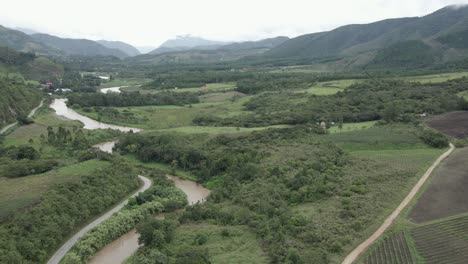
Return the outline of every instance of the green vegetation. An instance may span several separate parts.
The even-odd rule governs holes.
[[[39,204],[24,212],[16,212],[9,224],[0,226],[0,232],[2,239],[0,246],[0,262],[8,263],[20,261],[24,263],[32,263],[45,262],[50,254],[59,246],[62,241],[81,225],[96,215],[99,214],[119,200],[127,193],[137,188],[138,182],[133,174],[129,174],[130,168],[124,164],[117,161],[102,170],[97,170],[81,175],[78,181],[67,182],[57,185],[41,196]]]
[[[212,263],[268,263],[268,259],[257,242],[255,235],[245,226],[223,226],[206,223],[199,224],[189,224],[178,226],[175,230],[172,240],[166,245],[166,249],[173,257],[169,257],[169,263],[201,263],[192,258],[185,260],[182,256],[186,255],[192,256],[203,255],[204,261]],[[155,251],[141,250],[126,262],[127,264],[136,263],[145,263],[144,261],[148,260],[150,256],[156,256]]]
[[[132,154],[142,161],[162,162],[192,172],[199,181],[214,189],[206,204],[189,207],[178,219],[182,224],[175,232],[184,234],[184,241],[172,240],[163,246],[146,246],[133,259],[141,262],[157,253],[162,257],[171,259],[175,256],[174,263],[184,258],[182,252],[192,252],[212,261],[223,260],[223,254],[212,247],[222,242],[210,244],[210,239],[217,241],[218,236],[188,230],[192,226],[205,225],[206,221],[226,229],[248,226],[250,231],[255,233],[269,262],[283,262],[292,259],[301,260],[315,260],[319,263],[338,262],[343,253],[367,234],[373,230],[387,211],[398,203],[425,168],[440,154],[441,150],[428,148],[420,139],[416,128],[406,125],[394,125],[326,135],[322,129],[314,126],[264,130],[234,137],[220,136],[207,138],[201,135],[156,133],[127,135],[120,140],[117,147],[122,154]],[[340,143],[351,155],[345,153],[330,142]],[[202,238],[204,242],[193,242]],[[358,132],[368,132],[360,136]],[[285,240],[292,242],[286,246]]]
[[[338,80],[336,81],[332,81],[320,82],[305,90],[301,90],[301,92],[304,91],[311,94],[318,95],[330,95],[335,94],[338,92],[342,92],[346,88],[350,86],[355,83],[356,83],[356,80]]]
[[[36,89],[28,87],[22,83],[16,84],[12,83],[6,79],[0,78],[0,123],[2,127],[7,124],[15,121],[18,116],[27,116],[30,110],[31,110],[39,105],[41,98],[40,93]]]
[[[122,235],[128,232],[132,229],[140,222],[156,214],[163,212],[169,212],[183,207],[187,202],[184,194],[165,178],[165,172],[158,171],[157,176],[153,174],[154,186],[130,200],[128,206],[83,236],[67,254],[62,261],[64,263],[86,263],[97,251]],[[149,239],[145,239],[147,236],[142,235],[141,239],[146,245],[150,245]],[[155,231],[152,229],[147,231],[153,236]]]

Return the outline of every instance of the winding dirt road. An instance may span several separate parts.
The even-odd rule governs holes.
[[[128,203],[129,199],[122,202],[97,219],[92,222],[83,228],[77,233],[62,245],[62,247],[57,250],[47,263],[48,264],[58,264],[63,257],[82,236],[89,231],[107,219],[115,213],[119,211]],[[152,183],[149,179],[143,176],[139,175],[138,177],[144,182],[143,186],[134,194],[130,197],[135,197],[135,196],[151,187]]]
[[[448,157],[453,151],[455,148],[453,144],[450,144],[450,149],[441,155],[431,166],[420,179],[413,187],[410,192],[400,204],[392,213],[391,215],[387,217],[381,226],[368,238],[357,247],[343,260],[342,264],[350,264],[354,262],[358,257],[361,254],[375,241],[383,234],[398,216],[401,212],[409,203],[414,197],[427,180],[435,168],[439,165],[441,161]]]
[[[44,100],[44,98],[37,107],[31,110],[27,117],[30,118],[34,115],[37,110],[43,106]],[[6,126],[0,130],[0,135],[4,133],[12,127],[18,124],[18,122],[15,122]]]

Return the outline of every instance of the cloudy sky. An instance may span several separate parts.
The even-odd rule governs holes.
[[[281,35],[293,37],[302,34],[328,30],[350,23],[366,23],[388,18],[411,16],[423,16],[447,5],[468,3],[468,0],[18,0],[8,1],[4,0],[0,7],[0,24],[10,27],[23,27],[64,37],[97,39],[120,40],[138,46],[157,46],[167,39],[180,35],[189,34],[215,40],[235,41],[246,40],[254,40]]]

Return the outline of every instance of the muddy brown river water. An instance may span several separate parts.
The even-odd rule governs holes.
[[[121,263],[136,252],[139,248],[138,241],[139,236],[134,229],[101,249],[88,263],[95,264],[114,264]],[[69,108],[66,104],[66,99],[55,99],[50,106],[51,108],[55,110],[56,114],[73,120],[77,120],[83,123],[85,129],[115,129],[124,132],[128,132],[132,130],[134,132],[140,132],[142,129],[114,125],[103,123],[84,116]],[[189,204],[206,201],[205,200],[211,191],[199,184],[193,181],[181,179],[175,176],[168,176],[167,177],[174,182],[175,186],[182,190],[187,196]],[[95,145],[93,146],[105,152],[111,153],[117,141],[107,141]],[[106,91],[101,91],[105,93]]]

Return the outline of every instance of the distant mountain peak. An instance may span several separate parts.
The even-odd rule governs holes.
[[[199,37],[194,36],[187,34],[189,35],[179,35],[174,38],[175,39],[170,39],[166,41],[162,44],[161,43],[160,48],[164,47],[165,48],[191,48],[199,46],[203,46],[222,45],[228,44],[228,42],[209,40]]]

